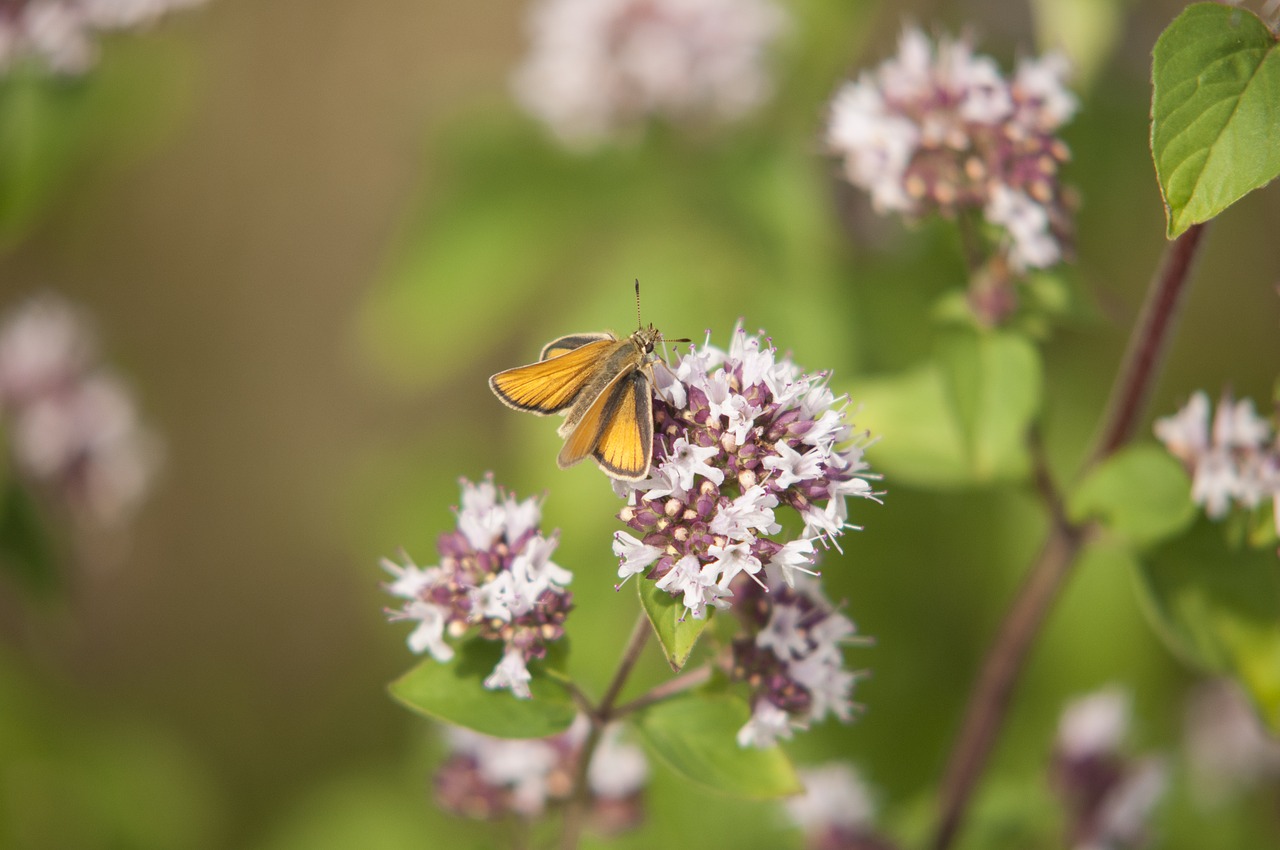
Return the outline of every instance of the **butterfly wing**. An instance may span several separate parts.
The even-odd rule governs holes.
[[[643,369],[638,369],[625,377],[615,393],[611,415],[606,415],[593,455],[599,466],[610,476],[624,480],[637,481],[648,477],[653,447],[653,430],[652,392],[650,379]]]
[[[559,338],[543,348],[543,359],[538,362],[497,373],[488,380],[491,389],[503,403],[513,408],[543,415],[560,412],[572,405],[596,369],[599,361],[617,341],[611,334],[581,334]]]
[[[616,341],[616,336],[607,332],[599,333],[584,333],[567,335],[556,339],[545,345],[540,354],[539,359],[545,361],[577,349],[590,343],[607,340]]]
[[[557,462],[563,468],[576,464],[590,454],[609,476],[625,480],[641,480],[647,477],[652,455],[652,396],[649,378],[643,368],[633,368],[619,373],[591,403],[568,435]]]

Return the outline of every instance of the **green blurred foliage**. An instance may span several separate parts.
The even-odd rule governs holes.
[[[1181,5],[1172,2],[886,3],[795,0],[795,23],[778,57],[779,92],[765,111],[721,133],[690,138],[656,125],[637,140],[584,155],[561,151],[509,102],[505,79],[518,53],[519,2],[465,11],[451,4],[319,4],[300,21],[296,6],[220,0],[189,30],[204,70],[193,76],[188,44],[121,38],[93,79],[70,87],[13,79],[0,92],[5,305],[24,287],[64,284],[93,305],[166,430],[172,477],[138,531],[133,556],[112,577],[70,576],[69,605],[82,623],[44,620],[5,582],[3,634],[23,661],[0,664],[0,847],[506,847],[511,834],[441,815],[429,803],[429,770],[440,758],[423,719],[390,700],[384,685],[419,663],[402,644],[408,626],[384,624],[376,558],[402,545],[419,564],[431,564],[461,477],[490,471],[521,496],[544,493],[544,528],[563,530],[556,561],[575,572],[569,675],[597,696],[608,681],[638,608],[630,589],[614,593],[617,502],[597,469],[557,470],[555,423],[503,409],[484,387],[489,373],[530,360],[546,340],[568,332],[632,327],[631,280],[642,280],[643,316],[669,334],[727,345],[734,322],[764,329],[806,369],[829,370],[880,440],[868,455],[885,477],[886,505],[853,505],[859,530],[822,563],[829,594],[876,644],[848,650],[850,665],[871,671],[857,691],[863,715],[798,736],[788,749],[800,763],[848,757],[880,788],[886,824],[908,838],[928,831],[937,781],[980,656],[1045,531],[1041,508],[1017,479],[1027,468],[1018,432],[1038,413],[1054,471],[1069,481],[1087,447],[1140,295],[1162,249],[1162,211],[1148,143],[1150,48]],[[959,240],[947,223],[883,221],[835,179],[818,141],[826,101],[841,78],[888,55],[904,15],[955,32],[977,8],[980,48],[1009,65],[1019,50],[1064,45],[1082,64],[1082,110],[1066,132],[1075,157],[1065,176],[1081,192],[1077,270],[1039,283],[1018,336],[956,327],[965,271]],[[1136,694],[1138,747],[1176,753],[1191,675],[1144,622],[1129,542],[1110,536],[1093,542],[1035,649],[963,847],[1054,847],[1059,832],[1043,771],[1061,705],[1076,694],[1116,681]],[[1241,199],[1215,225],[1151,411],[1166,414],[1199,387],[1267,398],[1278,361],[1275,239],[1280,207],[1273,190]],[[609,845],[800,846],[774,805],[710,794],[656,763],[645,829]],[[1155,824],[1162,848],[1273,846],[1280,830],[1261,793],[1207,811],[1192,798],[1181,770]],[[1143,541],[1167,521],[1083,488],[1081,511],[1111,515]],[[642,659],[623,701],[672,675],[658,651]],[[992,424],[982,397],[1013,410]],[[965,369],[936,355],[960,343]]]

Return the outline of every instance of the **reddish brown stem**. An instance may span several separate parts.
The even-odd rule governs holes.
[[[1050,533],[1010,607],[981,669],[947,767],[940,793],[940,814],[931,845],[934,850],[947,850],[953,842],[1004,721],[1018,679],[1030,649],[1071,570],[1087,535],[1087,528],[1070,522],[1049,476],[1038,441],[1033,434],[1032,447],[1037,458],[1036,482],[1051,511]],[[1171,244],[1148,292],[1103,416],[1095,444],[1081,469],[1083,473],[1114,452],[1132,437],[1153,384],[1205,226],[1196,224]]]

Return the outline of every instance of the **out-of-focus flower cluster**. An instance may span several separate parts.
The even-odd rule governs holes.
[[[1056,133],[1074,114],[1078,101],[1066,87],[1067,61],[1059,54],[1020,60],[1011,79],[1004,77],[993,58],[975,54],[968,38],[941,38],[935,46],[921,30],[910,27],[901,35],[898,54],[839,89],[831,105],[826,138],[830,151],[842,158],[845,177],[869,193],[876,210],[917,217],[936,212],[951,217],[977,211],[1003,234],[1001,247],[1009,266],[1016,270],[1049,267],[1064,258],[1071,233],[1069,206],[1057,173],[1070,154]]]
[[[420,568],[406,558],[403,565],[384,558],[383,565],[395,578],[385,589],[405,601],[401,608],[389,612],[391,620],[410,620],[419,623],[406,642],[415,653],[429,652],[436,661],[449,662],[456,652],[446,638],[459,638],[473,630],[483,639],[503,642],[504,655],[484,684],[489,689],[510,689],[517,697],[530,697],[528,662],[545,656],[548,645],[564,636],[563,622],[572,606],[572,594],[566,589],[573,575],[550,560],[558,541],[556,534],[545,538],[539,529],[540,507],[535,499],[520,501],[496,487],[491,477],[476,485],[463,479],[461,507],[456,510],[457,530],[442,534],[438,541],[439,565]]]
[[[794,587],[774,582],[766,590],[755,584],[744,584],[734,607],[746,626],[746,634],[734,640],[732,677],[752,687],[752,718],[737,734],[740,746],[768,747],[780,739],[790,739],[794,728],[805,728],[832,715],[847,723],[854,717],[851,695],[859,674],[844,669],[843,647],[855,641],[856,627],[821,595],[817,581],[803,576]]]
[[[618,517],[640,537],[618,531],[614,545],[622,580],[639,573],[682,601],[690,617],[705,618],[708,607],[737,607],[748,629],[748,639],[736,648],[735,672],[755,688],[753,718],[739,738],[745,744],[764,745],[830,713],[849,720],[854,674],[843,671],[840,647],[854,635],[853,623],[835,611],[805,574],[813,575],[817,546],[834,546],[848,525],[848,497],[876,499],[863,453],[869,435],[855,433],[846,416],[848,400],[832,393],[825,375],[806,374],[767,344],[737,327],[728,353],[706,343],[677,358],[672,368],[655,368],[655,448],[650,478],[637,483],[615,482],[615,488],[629,501]],[[778,511],[789,507],[799,526],[795,532],[784,532]]]
[[[34,60],[55,73],[72,75],[84,73],[92,67],[97,58],[96,35],[102,32],[142,28],[150,25],[168,12],[200,5],[206,0],[0,0],[0,74],[28,60]]]
[[[785,29],[786,17],[771,0],[539,0],[529,17],[530,49],[514,76],[514,89],[519,102],[567,144],[582,147],[635,128],[649,118],[663,118],[680,124],[733,120],[751,111],[767,97],[772,87],[765,60],[768,46]]]
[[[16,472],[50,498],[67,509],[75,521],[87,526],[110,527],[127,520],[144,497],[156,470],[159,454],[158,439],[140,422],[132,394],[118,376],[100,362],[87,319],[69,304],[51,294],[32,298],[0,320],[0,424],[7,436]]]
[[[1066,706],[1061,717],[1051,767],[1051,781],[1067,811],[1067,842],[1076,850],[1126,850],[1146,844],[1149,816],[1167,788],[1167,767],[1159,756],[1132,757],[1125,755],[1122,749],[1128,730],[1131,712],[1129,694],[1120,688],[1111,687],[1074,700]]]
[[[1216,805],[1259,785],[1269,784],[1273,791],[1280,788],[1280,741],[1266,731],[1253,707],[1238,685],[1228,679],[1217,679],[1204,682],[1196,688],[1188,701],[1185,720],[1185,741],[1193,788],[1199,801],[1208,806]]]
[[[803,793],[785,802],[787,813],[805,835],[805,846],[811,850],[891,850],[895,845],[878,834],[874,827],[875,805],[871,791],[864,779],[851,765],[843,762],[833,762],[819,766],[797,769],[805,789]]]
[[[447,727],[447,737],[452,754],[435,776],[436,797],[444,810],[475,819],[493,819],[512,814],[530,819],[543,813],[549,804],[565,801],[572,792],[576,768],[587,731],[587,721],[582,716],[566,733],[543,739],[498,739],[458,727]],[[621,726],[607,726],[594,753],[586,777],[591,796],[590,819],[593,830],[610,836],[638,825],[643,818],[642,795],[649,774],[648,761],[640,748],[621,739]]]
[[[1155,434],[1193,475],[1192,498],[1213,519],[1225,517],[1232,504],[1250,511],[1271,498],[1273,502],[1276,531],[1280,534],[1280,459],[1280,439],[1273,439],[1271,424],[1256,413],[1252,399],[1235,401],[1225,393],[1210,424],[1210,405],[1206,393],[1196,392],[1178,414],[1158,420],[1154,427]]]

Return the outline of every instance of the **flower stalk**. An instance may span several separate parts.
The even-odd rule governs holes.
[[[930,847],[934,850],[946,850],[952,845],[1005,718],[1017,682],[1030,649],[1089,535],[1090,526],[1070,523],[1055,496],[1047,499],[1052,519],[1049,534],[1009,610],[984,663],[949,760],[940,795],[940,813]],[[1201,240],[1204,225],[1195,225],[1169,245],[1160,268],[1150,286],[1103,416],[1095,444],[1081,469],[1082,475],[1112,454],[1131,438],[1155,380]],[[1036,475],[1042,492],[1057,493],[1050,485],[1046,490],[1047,475],[1042,464]]]

